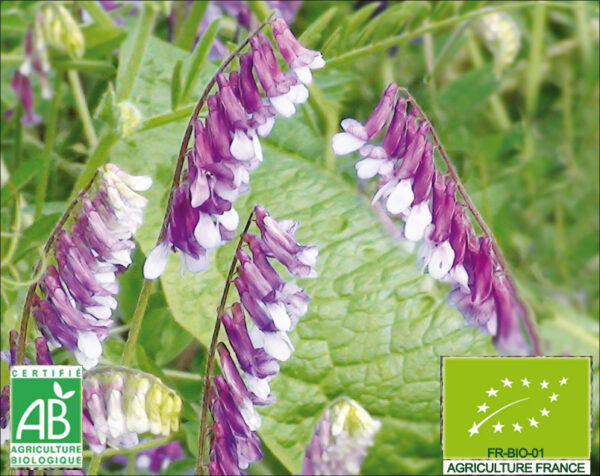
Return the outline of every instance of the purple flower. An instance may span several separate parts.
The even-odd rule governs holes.
[[[289,26],[283,18],[278,18],[274,20],[272,27],[274,36],[280,52],[300,82],[304,84],[312,84],[312,76],[310,70],[324,68],[325,62],[320,52],[308,49],[301,45],[289,28]]]
[[[287,220],[276,222],[262,207],[256,206],[254,212],[261,235],[257,236],[247,233],[242,237],[250,252],[240,248],[237,253],[238,273],[235,283],[241,302],[233,303],[232,316],[226,313],[221,318],[239,366],[244,373],[242,377],[225,345],[219,342],[218,349],[223,376],[216,377],[210,391],[210,407],[214,421],[211,445],[209,470],[211,474],[241,474],[240,470],[247,468],[250,463],[261,459],[260,441],[254,432],[260,427],[261,419],[253,405],[271,405],[275,400],[271,394],[269,381],[279,372],[279,361],[289,360],[294,347],[287,334],[307,311],[309,297],[293,282],[284,282],[268,259],[273,258],[283,264],[297,275],[307,277],[316,275],[313,269],[317,254],[317,248],[298,244],[292,237],[298,224]],[[248,330],[245,313],[251,318],[253,325]],[[300,260],[310,256],[310,265]]]
[[[341,123],[341,127],[346,132],[335,134],[332,139],[332,144],[334,152],[339,155],[343,155],[358,150],[370,140],[377,136],[383,128],[394,105],[395,98],[398,88],[395,83],[391,83],[386,89],[379,103],[369,118],[364,125],[354,119],[344,119]]]
[[[9,385],[5,385],[2,389],[0,397],[0,444],[4,444],[10,437],[9,419],[10,405],[10,389]]]
[[[159,473],[166,470],[172,462],[182,459],[184,455],[181,445],[179,441],[172,441],[161,446],[142,451],[136,456],[136,468],[148,470],[152,473]]]
[[[180,186],[175,192],[163,240],[148,254],[144,267],[144,276],[148,279],[156,279],[165,271],[170,251],[180,251],[182,255],[182,273],[186,268],[194,274],[205,270],[209,263],[209,251],[231,240],[239,223],[239,217],[233,206],[239,195],[249,190],[250,172],[257,168],[264,158],[259,138],[268,136],[273,127],[275,115],[290,116],[296,111],[296,105],[305,102],[309,92],[294,71],[282,72],[266,35],[258,34],[251,39],[252,52],[240,56],[240,71],[232,71],[228,77],[221,73],[215,78],[220,91],[207,99],[208,113],[204,122],[199,120],[194,124],[194,146],[187,155],[187,173],[183,174]],[[282,19],[278,19],[273,27],[277,34],[279,46],[295,68],[321,67],[324,63],[319,52],[304,49],[293,36]],[[316,256],[313,249],[307,248],[302,251],[286,250],[285,264],[301,276],[309,275]],[[254,74],[255,72],[264,93],[259,88]],[[289,236],[294,230],[282,230]]]
[[[41,121],[41,117],[33,111],[33,92],[29,77],[23,74],[19,71],[15,71],[11,85],[11,86],[18,99],[23,104],[24,115],[21,119],[21,122],[25,125],[35,125]]]
[[[83,209],[79,212],[70,232],[62,231],[58,236],[54,250],[56,266],[50,265],[40,283],[44,298],[35,295],[32,310],[40,331],[54,345],[64,347],[73,352],[78,361],[87,369],[97,364],[102,352],[102,343],[108,335],[113,324],[111,317],[117,306],[115,296],[119,291],[116,275],[124,271],[131,263],[131,252],[135,245],[131,238],[142,221],[142,212],[147,200],[134,192],[148,189],[152,183],[149,177],[134,177],[127,174],[111,163],[102,169],[93,197],[86,195],[82,200]]]
[[[267,255],[276,259],[284,265],[295,276],[303,278],[312,278],[318,276],[314,268],[318,254],[318,249],[313,246],[307,246],[299,245],[293,237],[299,223],[289,220],[275,221],[266,211],[263,207],[257,206],[255,210],[257,223],[261,231],[261,245],[263,250]]]
[[[418,253],[418,264],[435,279],[452,284],[452,289],[448,295],[448,303],[458,308],[468,323],[494,336],[494,341],[499,351],[520,354],[528,354],[529,348],[520,330],[519,322],[524,316],[515,291],[508,281],[498,275],[501,271],[488,238],[482,237],[478,242],[471,223],[465,213],[465,205],[456,199],[457,184],[450,176],[445,177],[435,169],[433,144],[429,137],[429,123],[419,120],[416,107],[407,114],[405,98],[396,98],[398,87],[392,82],[386,89],[378,105],[364,125],[354,119],[345,119],[342,123],[343,133],[336,134],[331,141],[335,154],[346,154],[360,149],[362,159],[355,165],[359,179],[369,179],[379,174],[379,188],[372,201],[381,201],[388,214],[404,219],[403,235],[407,240],[421,243]],[[383,129],[391,114],[391,119],[380,145],[370,143]]]

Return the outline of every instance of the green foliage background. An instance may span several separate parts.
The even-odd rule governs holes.
[[[416,270],[414,252],[396,241],[369,203],[369,191],[358,186],[353,167],[356,157],[334,157],[329,142],[342,117],[366,118],[390,80],[408,88],[427,112],[470,193],[504,251],[536,322],[546,355],[594,355],[596,422],[598,414],[598,6],[591,2],[391,2],[383,13],[375,15],[379,2],[314,2],[304,2],[291,28],[307,46],[321,50],[329,65],[315,74],[310,99],[292,120],[279,119],[272,135],[264,143],[265,161],[251,178],[252,191],[236,204],[242,218],[255,202],[263,204],[275,217],[301,220],[298,240],[320,246],[319,279],[300,283],[312,297],[310,310],[291,336],[297,350],[272,385],[278,404],[265,409],[261,434],[267,454],[264,461],[251,467],[253,474],[298,472],[304,448],[325,405],[343,393],[357,400],[384,424],[362,469],[365,474],[434,474],[440,472],[439,419],[439,355],[493,355],[490,338],[466,327],[460,315],[443,301],[447,289]],[[190,54],[180,33],[173,44],[167,42],[168,23],[165,15],[146,6],[136,15],[125,15],[126,27],[117,26],[94,14],[92,23],[83,27],[87,53],[75,61],[59,51],[51,51],[55,103],[36,97],[36,107],[44,119],[36,128],[25,128],[15,120],[2,122],[2,262],[2,349],[7,348],[8,330],[16,325],[32,267],[41,246],[72,195],[104,160],[115,162],[129,172],[152,175],[154,182],[133,268],[122,277],[118,326],[105,347],[104,363],[118,363],[139,289],[143,256],[155,242],[178,149],[193,104],[217,66],[206,57],[215,34],[231,49],[243,34],[229,16],[212,26]],[[177,257],[172,257],[168,271],[154,288],[139,342],[136,364],[178,390],[185,401],[183,430],[178,436],[186,448],[186,458],[168,471],[187,470],[193,465],[206,350],[233,245],[229,244],[215,252],[210,270],[198,276],[179,276]],[[2,114],[16,104],[9,81],[23,59],[23,36],[40,2],[2,2]],[[500,10],[512,18],[521,36],[517,58],[498,75],[493,57],[479,34],[481,16]],[[115,101],[131,101],[144,116],[140,130],[129,140],[119,139]],[[98,143],[87,142],[76,90],[66,70],[77,71]],[[268,13],[268,6],[262,2],[249,2],[259,19]],[[49,125],[54,116],[55,140],[47,145]],[[57,361],[68,362],[70,357],[58,350]],[[594,447],[598,449],[598,427],[595,423]]]

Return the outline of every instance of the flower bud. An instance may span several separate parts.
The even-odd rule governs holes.
[[[520,33],[517,26],[510,16],[503,12],[495,12],[482,17],[480,21],[479,30],[486,46],[494,55],[495,71],[498,76],[506,67],[513,63],[520,48]]]
[[[121,136],[125,139],[129,139],[142,124],[142,116],[140,111],[129,101],[123,101],[118,103],[119,113],[119,121]]]
[[[53,4],[46,7],[43,11],[42,29],[47,42],[56,48],[64,50],[71,58],[80,58],[84,55],[85,47],[84,36],[79,26],[66,8],[59,4]]]

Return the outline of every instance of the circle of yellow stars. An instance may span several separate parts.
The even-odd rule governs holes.
[[[537,429],[544,416],[548,418],[551,412],[545,408],[539,409],[540,415],[540,421],[537,421],[534,416],[528,419],[529,427]],[[505,426],[499,419],[496,424],[491,426],[494,428],[494,433],[502,433]],[[479,433],[479,428],[483,421],[478,424],[474,422],[472,427],[468,431],[470,436]],[[513,432],[521,433],[524,427],[517,421],[511,424]],[[481,405],[477,405],[478,413],[486,414],[490,407],[485,402]],[[488,398],[497,397],[499,390],[492,387],[486,391]],[[505,377],[501,382],[504,388],[512,388],[513,383],[518,384]],[[525,377],[520,380],[521,386],[529,388],[533,383]],[[560,395],[554,391],[548,398],[550,404],[557,401]],[[545,389],[549,390],[550,383],[544,379],[539,384],[541,389]],[[559,387],[566,386],[569,378],[563,377],[558,381]],[[510,425],[506,428],[510,431]],[[525,427],[528,424],[524,423]]]

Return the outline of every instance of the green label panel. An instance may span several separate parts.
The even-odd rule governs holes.
[[[442,357],[442,442],[444,458],[502,458],[589,459],[591,447],[591,357],[484,357],[478,358]]]

